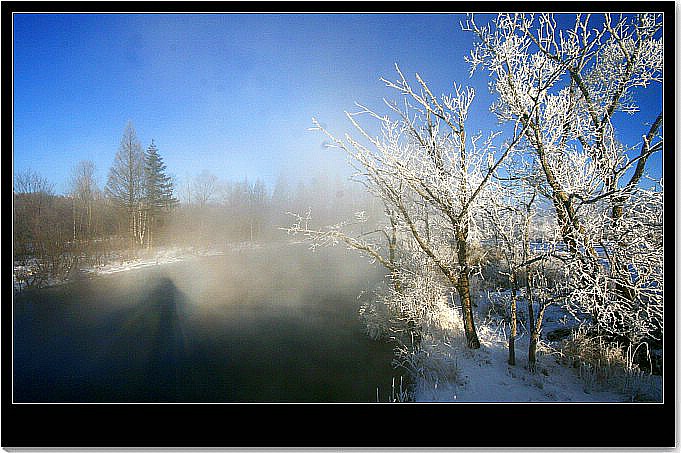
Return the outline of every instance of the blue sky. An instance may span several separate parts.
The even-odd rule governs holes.
[[[14,15],[14,174],[30,167],[54,182],[57,193],[66,191],[68,174],[80,160],[92,160],[96,163],[100,185],[104,184],[127,121],[132,121],[144,149],[154,139],[169,171],[181,181],[206,169],[223,179],[262,178],[271,185],[282,172],[295,179],[318,171],[348,173],[342,157],[322,148],[323,135],[308,131],[313,116],[339,134],[348,129],[342,111],[353,109],[355,100],[377,108],[390,92],[378,79],[395,77],[394,62],[399,64],[406,76],[418,71],[436,93],[448,92],[452,82],[472,84],[479,95],[472,115],[483,129],[494,124],[486,112],[491,100],[482,73],[469,80],[468,66],[462,59],[471,47],[472,36],[459,30],[460,15],[409,14],[345,15],[177,15],[173,14],[147,15]],[[659,107],[660,96],[646,101]]]

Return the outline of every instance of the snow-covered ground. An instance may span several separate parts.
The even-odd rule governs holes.
[[[106,264],[99,266],[79,266],[79,272],[83,275],[105,275],[141,269],[150,267],[195,259],[200,257],[224,255],[228,251],[233,252],[248,249],[257,249],[263,246],[259,243],[243,242],[228,244],[220,248],[180,247],[161,247],[150,250],[139,250],[136,258],[126,259],[121,255],[111,258]],[[20,291],[26,288],[26,281],[34,272],[31,263],[24,265],[14,264],[14,291]],[[67,280],[50,277],[47,281],[46,287],[65,283]]]
[[[516,345],[516,366],[507,365],[508,354],[507,345],[501,341],[487,341],[477,350],[453,347],[449,350],[454,377],[443,382],[432,378],[418,380],[415,395],[416,402],[554,402],[621,402],[625,400],[625,395],[613,391],[601,390],[589,390],[587,383],[580,378],[577,371],[560,364],[556,357],[543,355],[538,358],[537,373],[529,373],[526,361],[527,342],[519,341]],[[480,332],[481,337],[485,337],[485,332]],[[439,360],[443,360],[441,350]]]
[[[463,326],[457,311],[453,309],[449,319],[444,320],[442,328],[424,339],[420,352],[414,360],[418,370],[414,395],[416,402],[467,402],[562,403],[631,402],[633,397],[639,401],[660,401],[662,390],[661,376],[655,376],[642,372],[627,374],[618,374],[609,381],[598,380],[588,368],[573,367],[565,360],[556,343],[540,342],[537,354],[537,368],[535,374],[528,371],[527,355],[529,339],[528,334],[521,334],[515,341],[516,366],[508,365],[508,343],[503,324],[497,323],[498,319],[484,319],[478,326],[478,335],[481,342],[481,349],[473,350],[466,347],[463,332]],[[553,307],[547,312],[545,332],[567,324],[560,307]]]
[[[142,252],[139,257],[128,260],[115,260],[105,265],[101,266],[86,268],[81,270],[90,273],[100,275],[104,275],[144,268],[158,265],[174,263],[188,260],[203,256],[212,256],[223,255],[225,251],[220,251],[207,249],[203,249],[172,247],[174,248],[162,248],[149,252]]]

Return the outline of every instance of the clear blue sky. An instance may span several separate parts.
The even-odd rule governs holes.
[[[104,184],[127,121],[132,121],[144,149],[154,139],[171,173],[181,181],[206,169],[223,179],[262,178],[271,185],[281,172],[302,177],[319,169],[347,174],[343,159],[322,148],[322,134],[308,131],[313,115],[339,135],[348,128],[342,111],[353,109],[355,100],[380,108],[382,98],[392,94],[379,80],[381,76],[394,79],[394,63],[398,63],[408,77],[418,71],[436,93],[449,92],[452,81],[474,85],[478,94],[473,114],[482,129],[494,124],[486,111],[491,100],[482,73],[469,80],[468,66],[462,59],[471,47],[472,36],[459,30],[460,15],[407,14],[363,15],[171,15],[32,15],[14,15],[14,174],[30,167],[53,182],[59,194],[67,189],[66,181],[74,165],[84,158],[96,162],[100,186]],[[660,97],[646,99],[652,109],[659,109]]]

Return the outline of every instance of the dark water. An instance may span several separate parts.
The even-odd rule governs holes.
[[[334,251],[316,253],[283,246],[212,257],[79,281],[63,286],[21,293],[14,299],[14,321],[13,390],[15,402],[375,402],[377,387],[382,401],[390,394],[393,377],[404,373],[391,368],[392,345],[367,339],[357,315],[358,293],[381,277],[365,260]]]

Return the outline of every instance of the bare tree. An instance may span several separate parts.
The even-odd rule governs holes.
[[[95,164],[91,161],[86,160],[80,162],[73,168],[71,176],[69,180],[69,191],[73,201],[73,240],[82,239],[89,240],[93,238],[94,234],[94,216],[93,212],[95,200],[99,190],[97,184],[95,174]]]
[[[129,122],[126,127],[117,153],[110,171],[105,189],[107,196],[120,208],[126,212],[128,223],[128,235],[132,246],[136,244],[142,244],[145,231],[145,226],[141,207],[143,178],[143,155],[140,144],[137,138],[133,124]]]
[[[51,205],[54,195],[54,187],[52,183],[31,169],[28,169],[16,175],[14,179],[14,222],[13,226],[14,252],[15,256],[26,258],[35,255],[41,239],[48,225],[45,221],[48,209]]]
[[[14,276],[28,286],[42,286],[48,283],[51,278],[63,278],[70,270],[73,263],[73,252],[69,242],[70,211],[71,207],[66,198],[55,196],[53,189],[53,185],[45,178],[30,169],[17,175],[14,182],[14,220],[13,225],[14,257],[24,268],[24,274]]]
[[[47,179],[31,169],[28,169],[18,173],[14,179],[14,193],[25,193],[42,194],[43,199],[35,201],[44,201],[44,196],[54,195],[54,185]]]
[[[218,196],[219,188],[218,177],[206,170],[204,170],[194,178],[191,184],[191,194],[193,202],[200,208],[203,208],[211,202],[217,201],[216,197]]]

